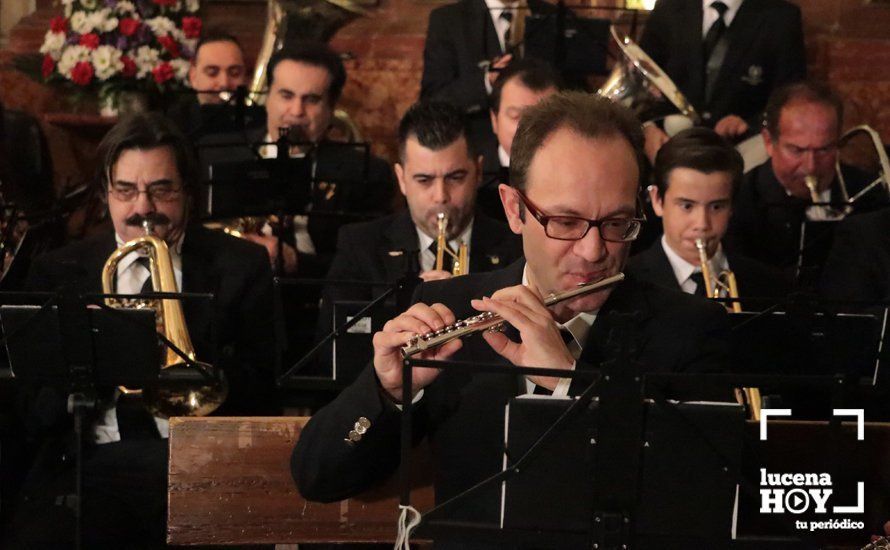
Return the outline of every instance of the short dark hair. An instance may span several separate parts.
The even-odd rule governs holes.
[[[398,130],[398,140],[400,160],[404,163],[406,142],[409,138],[414,137],[423,147],[436,151],[446,147],[463,137],[467,144],[468,153],[472,158],[476,158],[477,153],[469,137],[468,123],[467,118],[463,110],[449,103],[433,100],[423,100],[412,105],[405,113],[400,122]]]
[[[331,80],[327,93],[327,100],[331,106],[335,105],[339,99],[346,81],[346,72],[340,55],[325,44],[316,42],[304,42],[288,46],[278,51],[271,56],[267,69],[267,83],[270,90],[274,80],[274,72],[277,65],[281,62],[286,60],[306,64],[325,69],[329,73]]]
[[[711,129],[702,127],[694,127],[680,132],[674,136],[660,148],[656,156],[654,167],[654,182],[659,197],[663,198],[669,185],[670,174],[676,168],[688,168],[707,174],[718,172],[724,172],[730,175],[732,183],[732,197],[736,192],[742,179],[744,163],[740,153],[725,139]]]
[[[528,171],[534,156],[548,137],[560,129],[568,128],[589,139],[604,138],[622,138],[631,146],[636,158],[642,179],[647,161],[644,153],[642,128],[638,119],[629,109],[595,94],[571,91],[553,95],[526,110],[520,120],[511,149],[511,161],[509,169],[509,179],[512,186],[523,191],[526,187]]]
[[[170,147],[173,152],[177,168],[184,188],[188,194],[196,187],[197,177],[197,169],[190,143],[171,120],[156,111],[132,115],[121,119],[105,136],[100,143],[98,149],[100,172],[96,179],[100,189],[101,196],[105,196],[108,186],[111,182],[113,168],[122,154],[128,150],[148,150],[160,147]]]
[[[835,110],[837,118],[838,130],[839,132],[843,122],[843,102],[827,84],[812,80],[804,80],[785,85],[777,89],[770,95],[765,109],[764,124],[772,138],[777,138],[779,134],[779,120],[784,107],[794,102],[815,103],[824,105]]]
[[[221,28],[209,28],[202,32],[200,38],[195,47],[192,63],[196,62],[200,48],[205,44],[219,42],[227,42],[235,44],[242,53],[243,57],[243,48],[239,40],[231,33]]]
[[[492,91],[489,100],[491,110],[496,113],[499,111],[503,87],[512,79],[518,78],[523,86],[535,92],[542,92],[550,88],[561,89],[561,82],[558,74],[549,64],[534,58],[528,58],[522,60],[511,62],[499,75],[492,87]]]

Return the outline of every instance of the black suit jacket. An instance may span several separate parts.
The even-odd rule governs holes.
[[[733,214],[724,242],[728,252],[744,255],[780,269],[796,269],[800,250],[801,225],[806,219],[806,208],[811,202],[788,195],[774,174],[771,161],[767,161],[746,174],[733,204]],[[807,239],[809,256],[816,259],[811,273],[800,273],[798,282],[806,286],[818,281],[824,259],[830,249],[835,222],[808,224],[811,238]],[[843,167],[849,195],[853,196],[863,188],[870,178],[855,169]],[[870,192],[856,203],[853,215],[872,210],[886,204],[886,200],[880,193]],[[831,201],[841,203],[843,198],[836,180],[831,187]]]
[[[274,329],[272,280],[269,259],[264,249],[255,244],[195,225],[187,227],[182,247],[182,292],[213,293],[213,303],[184,299],[183,309],[187,325],[198,359],[222,368],[229,380],[230,396],[216,414],[230,415],[275,414],[277,410],[274,398],[274,374],[277,351]],[[105,261],[117,246],[112,232],[74,243],[38,258],[29,272],[28,287],[33,290],[57,290],[65,288],[84,293],[98,293],[102,292],[100,276]]]
[[[821,288],[823,295],[828,299],[871,302],[890,300],[890,210],[884,209],[844,220],[837,227],[834,242],[822,275]]]
[[[300,254],[298,270],[302,276],[322,276],[327,269],[336,249],[337,232],[342,224],[355,220],[336,215],[340,213],[373,215],[390,211],[395,187],[395,178],[391,165],[372,154],[366,157],[362,149],[331,142],[322,142],[315,151],[315,173],[309,195],[309,210],[317,215],[309,215],[308,230],[316,251],[315,257]],[[214,162],[258,159],[254,145],[263,141],[266,131],[264,127],[236,134],[215,134],[202,138],[199,156],[203,179],[208,177],[207,169]]]
[[[380,391],[373,366],[369,366],[336,400],[318,412],[304,428],[292,458],[293,475],[302,494],[310,500],[331,501],[355,494],[388,477],[398,465],[400,413]],[[435,485],[437,502],[443,501],[502,469],[504,407],[510,398],[525,392],[524,378],[507,374],[470,374],[463,371],[445,370],[424,392],[413,418],[418,437],[428,435],[432,444],[436,466]],[[577,368],[592,368],[607,357],[605,344],[616,321],[613,312],[637,314],[630,335],[637,345],[635,357],[647,372],[700,372],[726,368],[727,316],[719,305],[628,278],[613,291],[595,320]],[[425,303],[443,302],[460,319],[476,313],[470,306],[470,300],[521,282],[524,262],[520,260],[505,269],[421,285],[414,298]],[[451,516],[482,521],[497,521],[499,488],[480,494],[468,504],[448,511]],[[453,356],[453,360],[506,363],[477,335],[465,339],[462,349]],[[370,426],[359,442],[351,445],[342,440],[361,416],[369,420]]]
[[[703,117],[705,124],[712,125],[726,115],[735,114],[746,120],[753,129],[759,127],[759,117],[772,90],[783,84],[806,77],[806,64],[800,10],[797,6],[784,0],[744,0],[726,33],[728,48],[710,100],[705,101],[702,43],[702,2],[698,0],[659,0],[650,15],[640,41],[640,46],[664,70]]]
[[[418,259],[419,245],[415,226],[408,211],[404,211],[370,222],[346,225],[342,228],[339,237],[338,250],[326,279],[353,280],[392,283],[403,277],[418,275],[420,270]],[[477,212],[474,217],[470,248],[470,272],[479,273],[499,269],[512,263],[522,255],[521,241],[507,226]],[[317,333],[321,338],[332,330],[333,302],[345,300],[369,301],[383,292],[384,287],[327,284],[324,289]],[[406,291],[409,298],[414,284]]]
[[[742,255],[727,253],[728,263],[736,278],[741,299],[747,296],[758,298],[782,298],[791,288],[790,274]],[[659,239],[644,251],[630,258],[626,271],[638,279],[672,290],[681,290],[680,284],[677,280],[669,260]],[[770,304],[743,304],[744,309],[750,310]]]

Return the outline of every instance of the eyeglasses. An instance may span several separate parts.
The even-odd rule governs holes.
[[[178,198],[182,190],[181,187],[175,187],[167,183],[157,183],[148,186],[146,190],[140,190],[134,185],[111,184],[109,188],[109,193],[121,202],[134,202],[141,194],[145,193],[152,202],[169,202]]]
[[[602,240],[612,242],[626,242],[635,240],[639,234],[644,218],[608,218],[597,220],[571,216],[554,216],[546,215],[538,208],[520,191],[516,190],[520,199],[532,215],[543,227],[547,236],[554,239],[571,241],[583,239],[592,227],[597,227]]]

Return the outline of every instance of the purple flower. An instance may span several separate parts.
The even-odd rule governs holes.
[[[104,4],[106,8],[112,9],[112,10],[116,8],[117,4],[117,0],[105,0]]]
[[[127,41],[128,43],[127,37],[123,36],[119,36],[118,35],[117,40],[115,45],[117,49],[123,51],[127,49]]]
[[[80,34],[72,32],[67,37],[65,41],[66,45],[75,45],[79,44],[80,38]]]
[[[158,15],[159,9],[157,5],[150,0],[136,0],[136,4],[137,10],[143,19],[149,19],[154,17]]]

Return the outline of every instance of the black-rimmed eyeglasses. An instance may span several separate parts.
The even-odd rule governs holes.
[[[603,241],[618,242],[626,242],[635,240],[639,234],[644,219],[640,217],[632,218],[617,217],[598,220],[572,216],[553,216],[545,214],[537,207],[520,191],[516,190],[520,199],[532,215],[543,227],[547,236],[554,239],[571,241],[583,239],[592,227],[596,227]]]

